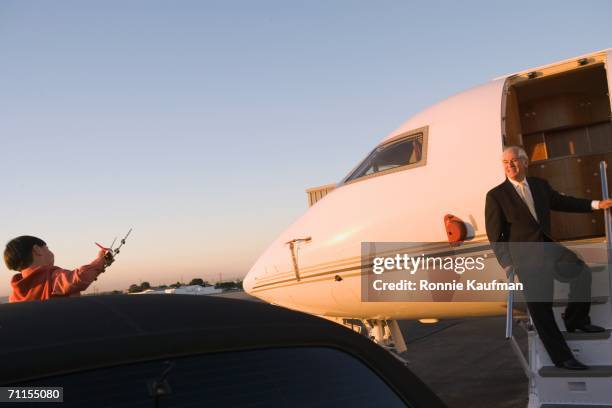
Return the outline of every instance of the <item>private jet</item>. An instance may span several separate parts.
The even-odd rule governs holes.
[[[270,303],[324,317],[353,328],[357,320],[368,336],[381,345],[399,352],[407,349],[396,320],[409,318],[431,323],[444,318],[506,315],[512,310],[507,291],[496,291],[484,300],[463,298],[457,293],[441,297],[432,291],[429,299],[411,298],[408,293],[397,299],[371,301],[365,288],[368,255],[390,249],[385,244],[394,243],[395,248],[424,256],[471,256],[481,258],[486,265],[479,279],[502,282],[509,280],[493,255],[485,230],[484,209],[486,192],[505,180],[500,155],[506,146],[521,145],[529,156],[529,175],[546,179],[555,190],[568,195],[596,199],[607,197],[607,164],[612,158],[612,135],[610,95],[612,48],[500,77],[450,97],[416,114],[385,138],[339,182],[307,190],[309,209],[274,240],[252,267],[243,283],[248,293]],[[530,381],[530,406],[571,401],[586,403],[612,403],[607,391],[612,373],[612,341],[608,330],[606,338],[594,344],[583,338],[574,338],[569,344],[586,364],[610,368],[599,370],[599,377],[587,380],[571,378],[559,382],[555,371],[535,332],[530,330],[530,356],[520,357]],[[552,213],[553,237],[585,255],[594,246],[605,247],[610,232],[608,214],[598,211],[585,214]],[[589,261],[600,273],[594,273],[594,303],[592,313],[607,328],[612,328],[609,275],[600,251],[590,251],[599,254]],[[568,289],[561,284],[556,290],[562,298]],[[460,279],[470,279],[467,272]]]

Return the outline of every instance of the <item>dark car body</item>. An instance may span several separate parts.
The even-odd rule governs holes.
[[[327,320],[262,303],[205,296],[173,295],[111,295],[56,299],[45,301],[0,305],[0,386],[63,387],[63,405],[86,406],[285,406],[393,406],[440,407],[445,406],[433,392],[395,357],[363,336]]]

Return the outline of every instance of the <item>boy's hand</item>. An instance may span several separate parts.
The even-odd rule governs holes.
[[[109,266],[114,262],[114,258],[112,252],[104,249],[101,249],[98,254],[98,258],[103,258],[104,260],[105,267]]]

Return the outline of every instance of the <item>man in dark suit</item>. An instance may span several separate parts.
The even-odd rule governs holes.
[[[558,367],[576,370],[589,368],[575,359],[556,323],[552,312],[553,278],[570,283],[570,301],[563,315],[567,331],[599,332],[605,329],[591,324],[589,316],[590,305],[591,271],[575,254],[556,242],[550,236],[550,211],[579,212],[589,212],[595,209],[604,209],[612,206],[612,200],[594,201],[562,195],[555,191],[545,180],[526,176],[528,157],[523,149],[513,146],[505,149],[502,155],[502,161],[507,179],[501,184],[490,190],[487,194],[485,212],[487,234],[499,263],[509,275],[513,267],[523,284],[530,314],[540,337],[554,364]]]

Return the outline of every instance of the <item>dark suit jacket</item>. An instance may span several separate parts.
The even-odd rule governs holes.
[[[503,267],[516,264],[517,255],[513,256],[513,249],[521,244],[509,246],[508,242],[539,242],[554,241],[550,235],[550,210],[569,212],[592,212],[591,200],[564,196],[552,189],[546,180],[533,177],[526,177],[533,197],[538,221],[534,219],[528,207],[509,180],[505,181],[488,192],[486,198],[485,215],[487,235],[498,260]]]

